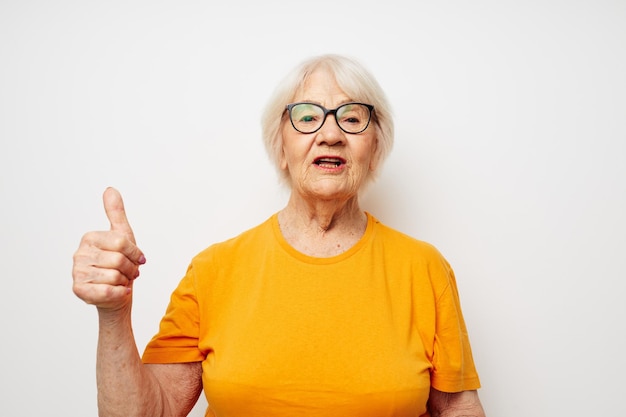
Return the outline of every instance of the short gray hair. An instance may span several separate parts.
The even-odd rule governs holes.
[[[268,154],[278,171],[282,181],[289,185],[290,181],[288,173],[280,169],[280,160],[282,152],[282,136],[281,132],[282,124],[287,120],[285,106],[293,101],[296,93],[305,83],[310,74],[319,68],[327,69],[333,74],[339,87],[353,100],[370,104],[374,106],[373,120],[376,132],[377,145],[374,157],[375,167],[379,167],[392,149],[394,137],[394,127],[390,107],[385,94],[377,81],[365,67],[354,59],[338,55],[328,54],[311,58],[299,64],[285,77],[275,90],[267,104],[262,116],[262,136]],[[379,168],[369,174],[366,182],[373,180]]]

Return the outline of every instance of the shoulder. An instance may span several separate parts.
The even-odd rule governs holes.
[[[427,261],[443,262],[447,265],[447,262],[442,254],[436,246],[428,242],[419,239],[398,230],[387,225],[368,213],[373,223],[375,239],[385,246],[391,246],[395,252],[399,257],[404,256],[421,259]]]
[[[429,287],[437,297],[445,292],[454,281],[454,272],[450,264],[437,247],[430,243],[416,238],[386,225],[374,218],[373,243],[375,250],[383,259],[386,264],[394,271],[394,275],[409,277],[417,289],[425,292]]]

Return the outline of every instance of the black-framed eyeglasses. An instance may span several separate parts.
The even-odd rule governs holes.
[[[334,109],[327,109],[319,104],[308,102],[291,103],[286,106],[290,119],[292,125],[298,132],[306,134],[313,133],[319,130],[325,122],[328,114],[333,114],[338,125],[342,131],[352,134],[357,134],[366,130],[369,125],[374,106],[368,104],[353,102],[343,104]]]

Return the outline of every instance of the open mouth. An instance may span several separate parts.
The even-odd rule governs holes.
[[[321,157],[314,160],[314,164],[315,164],[321,167],[331,168],[335,168],[345,164],[345,160],[341,158],[335,157]]]

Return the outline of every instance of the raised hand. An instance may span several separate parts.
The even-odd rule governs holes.
[[[84,235],[73,258],[73,292],[86,303],[96,305],[99,309],[116,310],[130,305],[132,299],[131,295],[132,283],[139,275],[139,266],[145,263],[145,257],[136,244],[133,232],[126,215],[122,198],[119,192],[113,188],[107,188],[103,195],[103,201],[106,214],[110,223],[110,230],[89,232]]]

